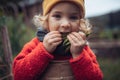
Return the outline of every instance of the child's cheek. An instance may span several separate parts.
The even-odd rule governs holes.
[[[72,29],[73,32],[78,32],[80,27],[80,22],[77,22],[72,25],[73,26]]]
[[[50,24],[52,25],[49,26],[50,31],[58,31],[59,29],[59,25],[54,22]]]

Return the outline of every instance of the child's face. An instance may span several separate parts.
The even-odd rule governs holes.
[[[48,17],[48,21],[49,31],[58,31],[64,33],[72,32],[76,32],[79,31],[80,21],[80,12],[79,8],[75,5],[71,3],[65,2],[63,3],[59,3],[52,8],[50,12]]]

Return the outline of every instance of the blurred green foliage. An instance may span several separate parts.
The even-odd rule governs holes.
[[[104,76],[104,79],[102,80],[120,80],[120,67],[119,69],[120,65],[120,60],[118,57],[117,59],[113,58],[100,58],[99,56],[98,61],[99,63]]]
[[[13,58],[20,52],[25,43],[26,43],[32,39],[34,36],[35,38],[35,32],[31,27],[27,26],[24,24],[22,15],[21,15],[16,19],[15,19],[12,17],[8,17],[6,18],[6,22],[5,26],[7,27],[8,31],[8,33],[10,40],[12,50]],[[9,74],[7,65],[4,60],[5,60],[4,57],[4,53],[3,48],[2,44],[3,46],[2,41],[2,36],[0,33],[0,67],[1,65],[0,70],[0,78],[1,78]],[[0,27],[0,32],[2,28],[3,27]]]
[[[10,39],[12,50],[13,55],[15,55],[19,53],[24,44],[35,36],[35,31],[30,27],[25,25],[23,21],[23,17],[21,15],[16,19],[15,19],[12,17],[7,17],[6,24],[6,25],[8,29],[8,34]],[[0,53],[3,53],[3,50],[1,44],[2,46],[1,38],[0,40]],[[1,37],[1,34],[0,36]]]
[[[113,37],[112,33],[113,35],[112,30],[108,29],[103,30],[101,33],[100,31],[99,37],[103,39],[112,39],[112,35]]]
[[[4,26],[4,25],[6,22],[6,17],[4,16],[0,16],[0,27]]]
[[[104,31],[99,32],[99,38],[105,40],[103,39],[110,40],[120,39],[120,29],[115,30],[117,29],[111,29],[107,28],[107,29],[102,30]]]
[[[21,49],[25,43],[35,36],[35,32],[33,31],[34,30],[24,24],[22,18],[23,17],[20,17],[16,20],[14,20],[14,19],[10,17],[9,19],[8,17],[8,24],[7,22],[8,30],[9,34],[11,43],[12,49],[13,54],[17,54]]]

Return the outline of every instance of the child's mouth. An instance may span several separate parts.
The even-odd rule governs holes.
[[[62,42],[59,44],[54,52],[54,53],[62,55],[68,55],[70,51],[70,43],[67,37],[67,35],[71,32],[60,32],[60,33],[62,37]]]
[[[65,48],[65,52],[69,52],[68,51],[70,47],[70,43],[67,37],[67,35],[71,32],[60,32],[62,36],[62,41],[61,45]]]
[[[62,36],[63,42],[67,37],[67,35],[71,32],[60,32],[60,33]]]

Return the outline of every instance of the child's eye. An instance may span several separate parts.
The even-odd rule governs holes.
[[[78,20],[80,18],[77,16],[70,16],[69,18],[72,20]]]
[[[56,18],[58,19],[61,18],[61,15],[57,14],[52,16]]]

